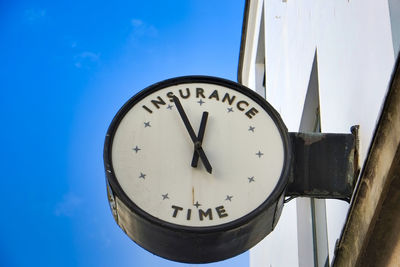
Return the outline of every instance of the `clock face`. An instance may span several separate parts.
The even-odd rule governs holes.
[[[133,206],[153,219],[169,223],[178,227],[212,227],[234,222],[249,215],[267,202],[275,190],[283,191],[282,178],[287,167],[287,132],[274,110],[251,91],[234,88],[223,84],[197,81],[154,86],[144,90],[128,102],[117,115],[109,132],[111,139],[109,157],[115,182]]]

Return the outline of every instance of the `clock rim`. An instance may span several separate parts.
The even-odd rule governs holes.
[[[288,131],[278,112],[262,97],[252,90],[241,84],[225,79],[211,76],[197,75],[191,75],[189,76],[182,76],[164,80],[151,85],[145,88],[133,96],[122,106],[114,117],[107,131],[106,138],[104,144],[103,158],[106,172],[107,181],[113,193],[134,213],[143,218],[147,221],[169,229],[197,233],[204,233],[217,232],[236,228],[249,222],[278,201],[284,192],[289,178],[290,164],[292,159],[291,152],[291,145]],[[280,134],[284,148],[284,160],[281,174],[276,185],[270,194],[262,204],[245,215],[232,221],[212,226],[189,226],[171,223],[156,217],[147,212],[134,203],[124,191],[119,183],[114,171],[112,163],[112,148],[114,136],[121,121],[130,110],[134,106],[147,96],[165,88],[176,85],[189,83],[202,83],[219,85],[238,92],[245,95],[250,98],[262,107],[269,115],[274,122]]]

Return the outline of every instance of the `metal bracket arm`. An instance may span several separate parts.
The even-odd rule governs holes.
[[[309,197],[329,199],[339,199],[349,202],[351,198],[359,170],[358,163],[358,126],[353,126],[351,130],[352,134],[307,133],[289,133],[292,147],[292,154],[293,161],[291,165],[291,173],[285,195],[290,199],[297,197]]]

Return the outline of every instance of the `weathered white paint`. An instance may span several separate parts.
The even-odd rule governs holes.
[[[341,132],[348,133],[351,126],[359,123],[361,145],[360,155],[361,164],[365,159],[384,97],[386,93],[394,62],[394,52],[399,50],[392,47],[398,43],[392,40],[392,32],[400,27],[391,24],[399,15],[397,9],[389,9],[388,1],[360,0],[319,1],[315,0],[289,1],[264,1],[265,23],[266,89],[267,100],[278,110],[290,131],[298,131],[302,114],[315,51],[317,51],[321,121],[322,132]],[[295,202],[293,201],[286,205],[276,230],[250,252],[250,266],[298,266],[298,257]],[[243,66],[242,82],[246,85],[254,89],[254,62],[256,45],[258,38],[258,28],[260,24],[262,0],[250,2],[249,20]],[[342,201],[328,200],[326,204],[329,248],[329,256],[332,261],[335,243],[341,232],[349,205]],[[398,38],[399,32],[393,32]]]

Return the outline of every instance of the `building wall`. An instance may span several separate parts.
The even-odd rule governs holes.
[[[394,23],[400,19],[398,6],[394,1],[352,0],[326,1],[311,0],[293,1],[289,0],[275,1],[253,0],[248,2],[248,14],[246,35],[242,47],[240,74],[239,80],[245,85],[264,95],[281,115],[289,130],[297,132],[302,126],[302,116],[305,110],[305,99],[310,86],[313,63],[317,61],[320,127],[321,131],[327,133],[349,133],[351,125],[360,125],[360,163],[364,162],[388,86],[399,44],[399,26]],[[275,230],[250,252],[250,266],[306,266],[314,260],[307,259],[303,247],[307,230],[299,226],[299,222],[311,220],[311,216],[299,208],[301,200],[293,200],[285,205],[282,216]],[[336,241],[339,237],[345,220],[349,205],[345,202],[336,200],[326,200],[326,223],[329,257],[332,261]],[[262,87],[264,78],[265,92]]]

